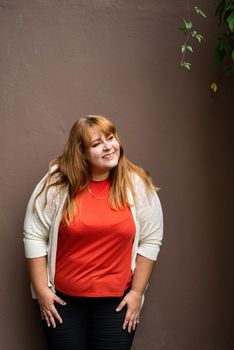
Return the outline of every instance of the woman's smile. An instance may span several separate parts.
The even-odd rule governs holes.
[[[109,154],[108,154],[102,157],[105,159],[110,160],[108,159],[113,159],[114,157],[114,152]]]

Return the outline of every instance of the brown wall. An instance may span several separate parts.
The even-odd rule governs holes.
[[[219,92],[215,97],[210,94],[209,85],[213,79],[220,79],[220,74],[213,61],[216,32],[216,22],[212,19],[216,1],[203,1],[202,6],[209,15],[208,20],[197,19],[197,25],[206,36],[206,43],[197,48],[192,58],[193,66],[192,72],[183,72],[179,65],[182,36],[177,30],[181,20],[186,14],[186,1],[120,0],[10,0],[0,0],[0,23],[1,115],[0,146],[1,168],[1,245],[1,279],[0,348],[6,350],[41,350],[46,348],[35,306],[31,300],[23,253],[22,237],[21,233],[26,205],[32,190],[37,182],[46,171],[48,162],[61,152],[70,127],[78,116],[91,113],[109,115],[118,126],[129,158],[150,170],[155,181],[162,189],[160,194],[165,216],[165,241],[148,292],[134,346],[134,350],[230,350],[234,348],[231,308],[231,298],[233,294],[233,264],[232,257],[233,235],[231,210],[233,165],[233,115],[231,101],[233,97],[233,78],[221,78]]]

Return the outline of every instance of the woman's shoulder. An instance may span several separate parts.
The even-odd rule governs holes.
[[[144,186],[144,182],[140,175],[136,172],[135,171],[131,171],[130,174],[131,181],[133,182],[133,185],[138,186]]]
[[[32,198],[33,197],[38,199],[38,203],[43,203],[44,201],[49,202],[59,202],[64,192],[60,187],[56,185],[56,181],[57,181],[59,177],[59,173],[57,172],[53,172],[58,169],[58,165],[52,165],[38,183],[36,185],[32,194]]]
[[[131,177],[134,188],[134,189],[136,193],[138,204],[148,206],[154,205],[158,203],[159,202],[159,198],[155,188],[152,183],[152,185],[150,189],[149,187],[144,180],[139,174],[135,172],[131,172]]]
[[[135,188],[135,190],[142,190],[148,192],[149,185],[148,187],[146,183],[146,182],[141,175],[134,171],[131,171],[130,175],[133,185]],[[152,187],[153,189],[153,186]]]

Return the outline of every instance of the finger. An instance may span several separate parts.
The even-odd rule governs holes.
[[[130,321],[131,316],[130,318],[131,315],[130,312],[127,312],[125,316],[125,319],[123,325],[123,329],[125,330],[127,326]]]
[[[126,299],[123,299],[116,309],[117,312],[121,311],[123,308],[127,303],[125,300]]]
[[[55,295],[53,299],[54,299],[55,302],[61,305],[65,306],[66,304],[66,302],[60,298],[56,295]]]
[[[139,322],[139,315],[137,314],[132,314],[130,318],[130,320],[128,324],[128,331],[130,334],[131,330],[135,330],[137,325]]]
[[[133,321],[133,325],[132,328],[134,332],[138,323],[137,320],[135,320]]]
[[[125,330],[129,322],[129,319],[127,318],[125,318],[123,325],[123,329]]]
[[[50,320],[47,314],[44,314],[44,318],[46,322],[48,327],[50,327],[51,323],[50,325]]]
[[[49,312],[51,311],[47,312],[46,318],[47,317],[50,324],[50,326],[51,324],[53,328],[56,328],[56,323],[53,316],[51,312]]]
[[[57,319],[61,325],[63,322],[63,321],[60,315],[55,307],[54,307],[52,311],[53,317]]]
[[[131,318],[128,324],[128,331],[130,334],[134,323],[134,319],[132,318]]]

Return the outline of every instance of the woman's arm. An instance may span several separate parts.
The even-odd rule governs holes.
[[[56,320],[62,323],[62,319],[54,306],[54,302],[64,305],[67,304],[63,300],[58,297],[48,286],[47,267],[47,259],[46,255],[41,257],[33,258],[28,258],[27,261],[28,269],[31,282],[36,293],[38,302],[40,306],[40,308],[42,319],[46,320],[48,327],[52,326],[52,327],[56,328]]]
[[[120,311],[127,304],[127,312],[125,318],[124,324],[123,325],[123,329],[128,328],[128,332],[131,332],[131,330],[135,330],[137,323],[139,323],[139,315],[141,307],[142,297],[148,283],[150,279],[155,261],[153,261],[138,254],[137,255],[136,262],[136,266],[133,278],[132,280],[131,289],[121,302],[116,310],[116,311]]]
[[[123,326],[124,330],[127,326],[129,333],[136,328],[137,323],[139,323],[139,314],[142,303],[142,297],[149,281],[153,268],[155,262],[157,258],[160,248],[163,235],[163,215],[160,201],[155,191],[150,194],[146,192],[144,184],[140,181],[137,186],[137,192],[140,199],[136,207],[138,222],[139,220],[139,239],[135,264],[135,268],[130,291],[124,298],[116,310],[119,311],[127,304],[127,312]]]
[[[57,297],[55,293],[48,287],[47,260],[47,254],[49,237],[52,221],[57,209],[56,195],[56,187],[50,187],[47,196],[47,203],[45,207],[46,196],[46,192],[45,190],[37,197],[42,188],[47,175],[46,175],[38,184],[35,188],[28,203],[24,223],[24,244],[26,260],[27,260],[28,269],[33,288],[36,294],[40,307],[42,319],[46,320],[48,326],[56,326],[56,321],[63,322],[54,305],[55,301],[61,305],[65,305],[64,301]]]
[[[132,282],[131,288],[134,292],[142,297],[149,282],[153,269],[155,263],[156,262],[138,254],[137,255],[136,262],[136,266]]]

